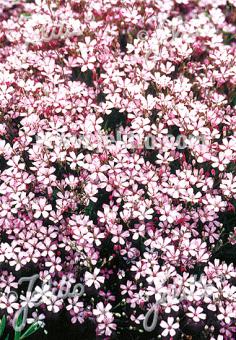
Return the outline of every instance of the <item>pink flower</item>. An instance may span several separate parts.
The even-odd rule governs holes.
[[[93,274],[88,272],[85,273],[85,284],[89,287],[91,287],[94,283],[94,285],[96,289],[100,288],[102,282],[103,284],[105,280],[106,279],[102,276],[100,276],[98,275],[100,271],[98,268],[95,268]]]
[[[172,338],[176,333],[176,330],[179,329],[179,324],[178,322],[174,323],[174,318],[172,317],[168,317],[167,322],[163,320],[161,321],[160,326],[165,329],[164,330],[162,333],[163,336],[168,336],[169,334]]]
[[[101,323],[105,321],[107,319],[111,319],[112,317],[112,313],[110,311],[112,308],[112,306],[109,302],[105,307],[104,304],[101,302],[100,302],[96,305],[96,309],[93,310],[93,314],[96,316],[97,322]]]
[[[100,334],[105,334],[107,336],[111,336],[112,333],[115,329],[116,331],[117,325],[113,322],[114,320],[114,318],[112,317],[107,317],[107,318],[102,321],[104,322],[99,323],[98,328],[99,335]]]
[[[186,315],[191,318],[192,318],[194,322],[198,322],[202,320],[205,320],[206,318],[206,314],[202,313],[203,312],[203,308],[199,307],[198,306],[195,310],[195,308],[191,306],[188,309],[189,311]]]
[[[79,57],[77,58],[77,62],[81,63],[82,65],[81,71],[84,72],[88,70],[93,70],[94,68],[94,64],[96,61],[96,60],[95,56],[93,56],[89,55],[87,50],[82,48],[81,51],[81,57]]]
[[[11,294],[7,297],[3,295],[2,295],[0,299],[0,307],[3,311],[4,310],[6,309],[7,313],[12,314],[13,314],[14,310],[18,310],[19,308],[19,303],[16,302],[16,298],[15,295]]]
[[[213,161],[212,165],[214,168],[218,168],[220,171],[224,171],[226,167],[230,162],[232,158],[233,151],[231,150],[227,150],[224,152],[220,151],[218,157],[214,157],[214,156],[210,159]]]
[[[47,204],[47,199],[42,197],[32,203],[32,209],[35,210],[34,216],[35,218],[39,218],[42,214],[43,218],[47,218],[49,216],[49,212],[53,209],[52,208],[51,204]]]

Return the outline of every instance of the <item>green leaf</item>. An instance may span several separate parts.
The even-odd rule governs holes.
[[[89,204],[85,209],[85,214],[89,216],[91,219],[94,209],[95,203],[91,201],[90,200]]]
[[[40,330],[40,326],[39,322],[36,322],[32,324],[20,338],[20,340],[24,339],[34,333],[38,331],[39,328]]]
[[[22,318],[22,313],[20,313],[16,322],[16,325],[19,326],[22,324],[23,316]],[[14,340],[18,340],[20,339],[21,331],[17,331],[15,330]]]
[[[10,339],[9,338],[9,334],[8,334],[5,339],[6,340]]]
[[[0,338],[3,334],[5,329],[6,323],[6,316],[4,315],[1,321],[0,326]]]
[[[21,15],[28,18],[29,17],[32,15],[29,13],[22,13]]]

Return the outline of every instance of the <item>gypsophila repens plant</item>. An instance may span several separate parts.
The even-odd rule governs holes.
[[[95,0],[31,0],[0,0],[0,279],[0,339],[23,339],[30,336],[34,339],[54,339],[51,324],[57,318],[64,318],[64,339],[74,339],[69,332],[71,326],[75,331],[75,339],[146,339],[174,340],[179,339],[220,340],[235,339],[236,333],[236,53],[236,0]],[[81,288],[79,293],[73,287]]]

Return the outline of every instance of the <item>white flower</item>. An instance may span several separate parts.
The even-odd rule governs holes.
[[[105,307],[102,302],[100,302],[96,305],[96,309],[93,309],[93,313],[96,317],[97,318],[97,322],[101,323],[102,322],[106,319],[114,317],[110,311],[112,307],[112,306],[109,302]]]
[[[172,317],[168,317],[167,322],[163,320],[161,321],[160,326],[165,329],[164,330],[162,333],[162,335],[166,337],[167,336],[169,335],[173,337],[176,333],[176,329],[180,328],[179,327],[179,323],[178,322],[174,323],[174,318]]]
[[[203,308],[199,307],[198,307],[195,309],[194,307],[190,306],[188,309],[190,312],[186,314],[188,317],[192,318],[194,322],[199,322],[201,319],[204,320],[206,319],[206,314],[202,313],[203,312]]]
[[[19,307],[19,305],[16,301],[16,296],[12,294],[11,293],[8,297],[4,296],[1,296],[0,301],[0,308],[1,310],[6,309],[8,314],[13,314],[15,308],[16,311]]]
[[[39,302],[48,304],[50,302],[50,298],[53,296],[52,291],[50,291],[50,287],[51,288],[49,284],[43,284],[42,288],[41,288],[38,286],[36,286],[33,294],[33,301],[37,303],[39,303]]]
[[[98,276],[100,270],[97,268],[96,267],[93,274],[88,272],[85,273],[85,284],[89,287],[91,287],[94,283],[94,285],[96,289],[100,288],[100,283],[104,283],[105,279],[103,276]]]

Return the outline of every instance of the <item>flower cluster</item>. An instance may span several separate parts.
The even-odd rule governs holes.
[[[168,0],[162,1],[144,0],[99,0],[95,1],[73,0],[40,0],[30,1],[1,0],[0,5],[0,265],[0,310],[7,315],[8,323],[12,325],[15,312],[25,306],[29,307],[28,323],[38,320],[44,325],[46,315],[67,310],[72,324],[87,325],[95,329],[97,339],[121,338],[125,335],[138,340],[143,333],[145,339],[188,339],[195,336],[211,340],[236,339],[236,228],[235,219],[236,197],[236,0]],[[35,289],[41,302],[36,313],[32,297],[22,292],[19,299],[10,292],[19,290],[18,280],[23,276],[36,275],[46,284],[35,283]],[[83,296],[62,297],[50,294],[46,283],[50,280],[57,290],[63,276],[72,284],[81,283],[85,290]],[[156,326],[149,333],[144,325],[145,316],[154,307],[158,309]],[[186,147],[180,149],[174,140],[181,135],[186,136]],[[151,134],[156,148],[147,148],[144,143]],[[48,39],[37,39],[44,26]],[[60,24],[68,23],[69,31],[60,30]],[[117,130],[122,136],[122,141],[116,139]],[[205,294],[210,284],[212,294]],[[112,137],[117,141],[110,143],[108,136]]]

